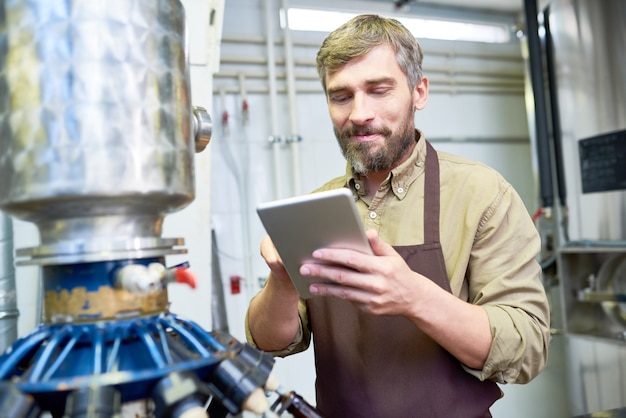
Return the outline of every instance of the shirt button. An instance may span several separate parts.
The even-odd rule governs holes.
[[[356,190],[360,190],[361,186],[360,184],[356,183],[354,186]]]
[[[373,211],[369,213],[369,215],[371,219],[375,219],[377,216],[376,212],[373,212]]]
[[[397,192],[401,194],[404,193],[404,188],[400,187],[397,189]]]

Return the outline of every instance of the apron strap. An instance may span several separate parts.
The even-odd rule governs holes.
[[[440,243],[439,217],[440,211],[440,186],[439,165],[437,153],[430,143],[426,140],[426,147],[427,149],[425,161],[424,198],[424,240],[425,244]]]

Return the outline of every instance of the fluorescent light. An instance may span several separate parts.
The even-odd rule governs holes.
[[[510,33],[505,25],[478,23],[471,23],[449,20],[388,16],[397,19],[411,31],[416,38],[420,39],[424,38],[450,40],[485,42],[492,43],[505,43],[510,41]],[[288,20],[290,29],[302,31],[315,31],[330,32],[358,14],[357,13],[297,8],[288,8]]]

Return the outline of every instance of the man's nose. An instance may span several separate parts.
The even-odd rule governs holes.
[[[350,115],[350,119],[354,124],[361,125],[373,119],[375,115],[374,108],[368,99],[366,95],[358,94],[353,97],[351,110]]]

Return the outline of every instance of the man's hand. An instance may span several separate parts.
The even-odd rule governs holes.
[[[288,346],[293,340],[299,329],[298,305],[299,295],[288,274],[279,255],[270,238],[267,236],[261,240],[260,251],[271,271],[264,287],[258,295],[251,300],[248,312],[248,322],[250,332],[258,348],[269,351],[280,350]]]
[[[281,258],[272,241],[269,236],[265,236],[262,240],[260,246],[260,251],[261,255],[270,269],[272,276],[279,281],[289,283],[293,287],[292,283]]]
[[[309,285],[311,293],[320,296],[340,298],[351,302],[362,311],[375,315],[396,315],[406,317],[463,363],[472,368],[481,369],[488,355],[492,338],[487,312],[481,307],[461,300],[426,277],[411,270],[402,257],[389,245],[383,242],[375,231],[368,231],[367,235],[374,255],[368,255],[352,250],[323,248],[314,252],[312,257],[321,263],[304,263],[300,269],[301,275],[325,279],[334,283],[317,283]]]
[[[317,277],[329,280],[334,283],[315,283],[310,286],[310,290],[313,294],[323,296],[333,296],[352,302],[361,310],[376,315],[398,315],[409,316],[421,287],[424,277],[411,270],[402,257],[396,252],[394,248],[382,241],[376,232],[372,230],[367,233],[374,255],[369,255],[356,251],[344,249],[331,249],[327,248],[318,250],[313,253],[313,258],[323,263],[306,263],[301,266],[300,273],[304,276]]]

